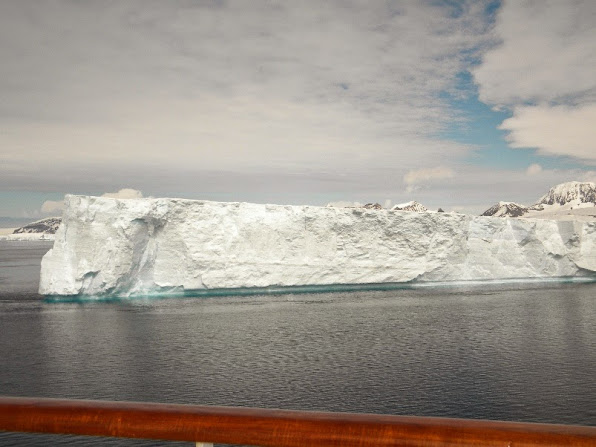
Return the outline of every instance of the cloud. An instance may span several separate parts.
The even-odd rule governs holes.
[[[513,116],[502,123],[501,129],[509,131],[508,140],[512,148],[537,148],[541,154],[571,156],[591,163],[596,160],[596,129],[594,125],[596,113],[596,52],[594,46],[596,35],[594,20],[596,13],[596,2],[590,0],[548,1],[504,1],[498,14],[494,31],[495,46],[484,54],[482,62],[473,72],[479,91],[480,100],[496,107],[510,109]]]
[[[504,1],[498,14],[495,29],[495,39],[500,43],[483,55],[482,62],[474,71],[475,80],[479,85],[479,97],[484,102],[497,105],[516,105],[525,101],[538,102],[554,100],[571,100],[594,99],[596,56],[593,44],[596,39],[594,16],[596,12],[596,3],[590,0],[571,0],[567,1],[549,0],[540,1],[524,0]]]
[[[577,172],[547,171],[529,178],[525,165],[516,170],[469,169],[460,163],[475,146],[447,140],[456,112],[447,97],[472,94],[458,89],[461,76],[491,43],[474,74],[482,101],[511,111],[511,119],[502,124],[513,145],[536,147],[544,154],[591,158],[585,135],[571,126],[582,121],[594,103],[592,2],[556,3],[504,2],[493,29],[485,8],[493,1],[431,2],[193,2],[179,1],[146,3],[141,1],[99,3],[56,0],[52,2],[0,2],[0,147],[11,149],[0,151],[0,191],[71,192],[112,191],[125,184],[151,195],[300,204],[324,204],[335,199],[365,203],[389,197],[396,203],[407,201],[415,189],[417,200],[432,208],[454,206],[488,207],[493,200],[524,200],[516,194],[533,194],[534,189],[580,176]],[[539,134],[538,125],[548,126],[549,142]],[[585,136],[568,145],[574,134]]]
[[[538,164],[532,164],[527,168],[526,173],[527,175],[531,176],[536,175],[542,172],[543,170],[542,166]]]
[[[284,173],[263,173],[260,182],[251,181],[251,176],[236,181],[230,173],[198,171],[190,169],[180,177],[172,188],[181,186],[190,189],[194,185],[201,190],[200,194],[186,194],[182,197],[226,201],[235,200],[271,203],[324,205],[331,201],[337,206],[348,206],[376,202],[383,203],[381,197],[390,198],[393,203],[401,203],[414,199],[431,209],[457,210],[478,215],[500,200],[511,201],[528,205],[533,204],[553,186],[560,183],[574,180],[596,182],[596,172],[577,169],[542,169],[539,175],[528,175],[527,169],[499,169],[467,165],[459,167],[452,177],[420,183],[420,188],[413,191],[404,191],[401,177],[392,186],[386,179],[395,179],[395,171],[391,169],[377,171],[377,175],[370,179],[364,174],[355,171],[346,176],[341,173],[329,173],[319,176],[289,176]],[[160,175],[158,170],[149,173],[145,186],[150,189]],[[271,184],[285,185],[283,189],[270,189]],[[181,197],[180,193],[170,196]],[[243,190],[238,185],[246,186]]]
[[[578,177],[580,181],[596,183],[596,171],[588,171],[584,172]]]
[[[64,208],[64,202],[62,201],[55,201],[47,200],[42,204],[41,209],[41,213],[44,214],[61,214]]]
[[[65,207],[64,201],[60,201],[46,200],[42,205],[40,210],[41,214],[48,215],[56,215],[61,214]],[[138,190],[130,188],[123,188],[116,192],[112,193],[105,193],[100,196],[103,197],[108,197],[122,199],[129,199],[142,198],[143,196],[142,192]]]
[[[422,186],[441,180],[449,179],[455,177],[455,172],[451,168],[443,166],[437,166],[439,167],[417,169],[407,172],[403,179],[404,182],[407,186],[407,192],[414,192]]]
[[[572,156],[592,163],[596,162],[596,103],[593,104],[575,107],[567,106],[556,106],[516,107],[513,116],[502,123],[500,129],[509,131],[507,138],[511,147],[518,148],[537,147],[540,153],[548,155],[563,155]]]
[[[100,197],[105,197],[121,199],[131,199],[142,198],[143,196],[142,192],[138,190],[129,188],[125,188],[113,193],[105,193]]]
[[[471,147],[439,138],[440,132],[450,125],[453,115],[444,93],[455,89],[457,78],[485,40],[487,21],[484,2],[459,2],[454,6],[424,2],[313,2],[309,5],[302,2],[157,2],[149,9],[143,1],[115,2],[100,6],[91,2],[73,7],[68,1],[46,3],[8,2],[0,3],[0,118],[0,146],[14,149],[0,153],[4,179],[26,176],[31,181],[49,155],[54,161],[51,182],[65,182],[83,167],[120,184],[139,172],[161,166],[163,182],[174,182],[189,165],[204,171],[296,173],[316,166],[320,172],[360,170],[372,178],[380,168],[414,169],[424,157],[443,164],[468,152]],[[88,190],[89,176],[68,188]]]

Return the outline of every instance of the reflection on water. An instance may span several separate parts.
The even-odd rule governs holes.
[[[0,281],[0,394],[11,395],[146,401],[443,416],[596,425],[596,284],[530,286],[510,285],[457,288],[243,297],[183,298],[81,303],[47,303],[35,294],[35,279],[29,279],[29,286],[5,291]],[[1,434],[0,445],[165,445],[161,443],[15,434]]]

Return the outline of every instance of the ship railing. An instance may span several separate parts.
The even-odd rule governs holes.
[[[0,397],[0,431],[79,435],[193,442],[198,446],[206,446],[214,443],[261,446],[265,447],[330,446],[360,447],[369,446],[443,447],[452,446],[479,446],[526,447],[543,446],[596,446],[596,427],[424,417],[302,411],[132,402],[122,402],[13,397]]]

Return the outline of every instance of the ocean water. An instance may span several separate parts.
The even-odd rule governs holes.
[[[338,411],[596,425],[596,284],[500,284],[397,290],[251,296],[185,297],[124,300],[107,302],[51,302],[36,294],[40,261],[49,243],[0,242],[0,395],[120,400]],[[79,437],[0,433],[0,446],[27,445],[111,446],[188,445],[172,443]]]

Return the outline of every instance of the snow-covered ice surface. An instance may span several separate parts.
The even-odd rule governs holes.
[[[542,210],[539,211],[530,209],[522,218],[543,219],[565,221],[575,221],[596,222],[596,208],[595,204],[570,202],[570,203],[563,206],[557,205],[544,205]]]
[[[0,231],[0,240],[11,241],[51,241],[55,239],[55,234],[39,233],[16,233],[16,234]]]
[[[442,213],[422,213],[354,208],[266,205],[246,203],[226,203],[177,199],[143,199],[127,200],[82,196],[67,196],[63,222],[57,232],[53,248],[42,259],[40,293],[50,295],[127,296],[192,290],[308,286],[348,284],[371,284],[563,278],[596,279],[596,222],[558,221],[485,217]]]

